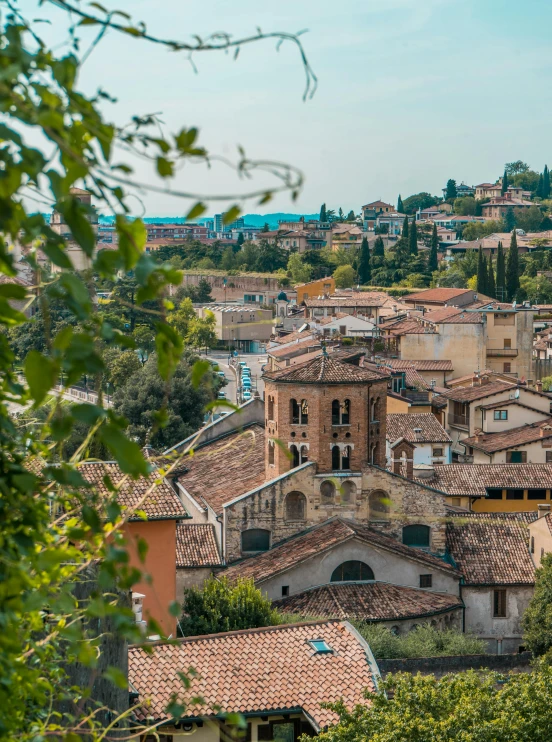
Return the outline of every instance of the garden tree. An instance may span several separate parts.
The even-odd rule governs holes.
[[[548,199],[550,195],[551,190],[550,189],[550,175],[549,170],[547,165],[545,165],[543,175],[543,192],[542,196],[544,199]]]
[[[355,272],[351,265],[341,265],[336,268],[333,274],[333,277],[335,281],[336,288],[350,288],[354,285],[355,279]]]
[[[209,578],[204,583],[202,588],[194,587],[185,589],[184,594],[183,612],[180,621],[180,636],[197,636],[229,631],[263,627],[280,623],[279,613],[272,607],[271,601],[256,588],[253,579],[239,578],[234,582],[230,582],[226,576]]]
[[[497,249],[496,283],[496,298],[500,301],[506,301],[507,298],[506,283],[505,258],[502,243],[503,242],[499,241]]]
[[[552,389],[552,376],[547,376],[542,378],[543,390],[547,392],[551,391]]]
[[[438,249],[439,243],[438,238],[437,227],[434,222],[431,238],[430,250],[428,258],[428,270],[431,274],[438,269]]]
[[[543,231],[547,231],[552,230],[552,220],[547,214],[543,219],[539,228]]]
[[[539,173],[530,169],[522,173],[513,176],[510,180],[510,185],[514,185],[535,193],[539,182]]]
[[[52,287],[46,286],[42,295],[44,300],[40,302],[38,309],[31,321],[10,325],[7,335],[11,351],[18,362],[22,362],[31,350],[43,352],[48,348],[48,329],[51,334],[56,335],[63,330],[70,327],[74,324],[74,316],[64,303],[52,294]],[[119,330],[123,324],[121,321]]]
[[[195,267],[196,267],[202,270],[209,270],[216,269],[216,264],[212,259],[208,257],[204,257],[199,260],[195,263]]]
[[[406,215],[403,221],[402,233],[401,235],[404,240],[408,240],[409,234],[409,221],[407,216]]]
[[[142,368],[142,364],[136,353],[131,350],[125,350],[115,347],[109,347],[104,354],[105,371],[104,378],[104,382],[109,383],[116,389],[124,386],[134,373]]]
[[[400,213],[404,213],[403,210],[404,208],[402,199],[400,194],[399,194],[397,202],[397,211],[400,215]]]
[[[356,221],[356,216],[353,210],[350,210],[347,216],[346,221],[348,222],[352,222]]]
[[[496,298],[496,285],[494,272],[493,267],[492,256],[490,253],[488,257],[487,282],[487,289],[486,294],[492,298]]]
[[[543,221],[543,213],[537,205],[534,205],[530,207],[516,212],[516,227],[527,232],[532,232],[541,230]]]
[[[485,652],[485,643],[472,635],[455,629],[444,630],[423,624],[402,635],[395,634],[387,627],[381,624],[369,624],[358,621],[353,621],[354,626],[369,645],[376,659],[385,659],[448,656],[475,655]]]
[[[449,742],[456,740],[463,742],[511,742],[515,741],[548,742],[552,723],[552,705],[548,702],[552,688],[552,667],[539,665],[530,672],[503,676],[490,672],[470,671],[446,675],[439,679],[432,675],[399,673],[379,683],[379,692],[371,694],[369,704],[359,704],[350,712],[343,703],[330,705],[341,717],[338,724],[319,734],[319,742],[429,742]]]
[[[552,666],[552,613],[550,609],[552,602],[552,553],[546,553],[541,558],[541,565],[536,571],[534,592],[522,618],[524,641],[531,652],[536,656],[545,656],[548,665]]]
[[[505,229],[502,220],[499,221],[495,220],[487,220],[484,222],[474,222],[466,224],[462,231],[462,239],[469,241],[478,239],[487,236],[496,232],[501,232]]]
[[[513,301],[520,286],[519,279],[519,259],[517,243],[517,235],[515,230],[513,229],[506,264],[506,272],[505,281],[507,297],[507,301]]]
[[[321,206],[319,218],[320,222],[326,222],[327,220],[326,205],[325,203]]]
[[[236,260],[237,266],[247,271],[255,271],[258,255],[257,246],[251,242],[246,242],[240,252],[236,256]]]
[[[408,234],[409,244],[409,251],[411,255],[418,255],[418,250],[417,227],[415,220],[410,226]]]
[[[371,273],[370,252],[367,238],[363,237],[360,249],[360,252],[358,270],[359,282],[362,284],[369,284],[371,277]]]
[[[543,276],[536,276],[522,275],[520,278],[520,287],[523,298],[534,303],[548,304],[552,303],[552,282]]]
[[[234,253],[233,246],[228,246],[223,252],[219,267],[221,269],[227,271],[231,270],[235,267],[236,263],[239,258],[238,253]]]
[[[143,500],[155,494],[156,481],[144,482],[142,499],[123,513],[112,483],[106,479],[101,490],[87,484],[77,466],[94,440],[99,442],[129,480],[149,475],[152,465],[144,456],[131,428],[164,445],[185,437],[202,425],[205,402],[213,398],[219,382],[191,357],[180,361],[184,341],[167,321],[169,285],[179,286],[182,274],[145,252],[146,232],[142,219],[129,219],[138,193],[157,191],[190,199],[189,220],[199,217],[208,207],[187,189],[168,188],[176,171],[185,177],[187,162],[209,163],[212,155],[200,144],[197,127],[166,131],[155,115],[125,115],[116,110],[117,126],[104,117],[106,103],[117,104],[97,79],[98,92],[90,96],[80,89],[80,65],[107,33],[125,37],[127,59],[134,43],[144,56],[149,43],[187,56],[217,50],[236,50],[266,38],[260,31],[242,39],[222,34],[180,42],[155,37],[126,14],[68,0],[56,0],[55,22],[62,44],[52,49],[40,36],[42,24],[26,18],[18,3],[2,1],[0,102],[1,106],[0,271],[7,280],[0,283],[0,469],[2,478],[0,564],[0,739],[24,741],[53,739],[98,742],[125,733],[126,723],[102,705],[97,683],[118,685],[127,706],[126,680],[119,667],[112,667],[104,642],[143,641],[132,610],[118,601],[143,579],[140,568],[130,565],[124,533],[127,520],[139,514]],[[63,371],[64,384],[73,385],[86,373],[99,378],[105,371],[104,346],[128,348],[134,341],[110,320],[119,309],[126,312],[125,325],[150,324],[155,330],[157,354],[125,384],[133,393],[116,392],[132,426],[127,432],[125,418],[103,405],[103,392],[98,382],[99,404],[53,400],[52,413],[35,431],[18,427],[9,419],[9,406],[40,408]],[[43,213],[54,210],[61,214],[73,241],[91,261],[91,270],[99,283],[116,281],[118,274],[132,278],[130,304],[120,292],[123,279],[117,281],[110,314],[97,306],[90,280],[73,272],[65,238],[52,231]],[[40,308],[44,325],[45,348],[28,352],[20,375],[13,371],[14,355],[6,329],[31,324],[9,301],[30,301]],[[277,191],[300,192],[302,177],[295,168],[271,162],[270,171],[278,180],[236,195],[235,201],[265,203]],[[98,208],[113,215],[117,238],[112,249],[97,251],[89,211],[71,189],[87,188]],[[35,272],[38,298],[13,281],[18,269],[8,245],[18,240]],[[69,461],[64,455],[64,443],[80,424],[87,430],[83,445]],[[247,158],[240,150],[237,171],[250,175],[267,165]],[[148,172],[141,182],[136,182],[126,157],[139,158]],[[50,321],[50,308],[58,301],[68,321],[61,329]],[[34,245],[58,271],[50,276],[36,259]],[[294,35],[273,33],[269,37],[296,45],[302,54],[301,41]],[[212,194],[227,211],[238,210],[227,196]],[[179,458],[162,461],[163,472],[170,475]],[[162,633],[161,627],[149,618],[146,634]],[[80,601],[78,591],[85,582],[89,593]],[[147,545],[140,539],[137,550],[143,558]],[[80,677],[67,675],[78,661]],[[148,736],[143,726],[132,730],[133,735]],[[305,60],[308,84],[314,79]],[[169,718],[183,713],[170,707]]]
[[[543,198],[543,173],[539,174],[539,178],[537,188],[535,194],[538,198]]]
[[[385,253],[383,239],[379,235],[374,242],[373,250],[372,255],[373,258],[383,258]]]
[[[332,222],[336,221],[336,213],[334,209],[327,209],[326,211],[327,221]]]
[[[185,339],[186,343],[194,348],[201,349],[206,349],[215,345],[217,341],[216,330],[216,319],[212,311],[206,311],[204,317],[197,317],[192,318],[189,324],[188,331]]]
[[[237,241],[237,246],[240,250],[245,240],[244,239],[244,237],[243,232],[239,232],[238,234]]]
[[[261,230],[262,233],[265,233],[270,231],[269,223],[265,222]]]
[[[454,179],[448,179],[446,186],[446,192],[445,199],[447,201],[456,199],[457,195],[457,191],[456,182]]]
[[[507,190],[509,184],[508,179],[508,174],[505,168],[503,176],[502,181],[502,183],[501,194],[504,195]]]
[[[505,168],[505,175],[512,176],[528,172],[530,168],[528,164],[520,160],[508,163],[506,163]]]
[[[287,252],[281,246],[278,239],[273,242],[261,238],[256,249],[256,253],[255,270],[262,272],[275,272],[286,267],[288,258]]]
[[[206,278],[202,277],[196,286],[192,284],[181,285],[177,290],[174,297],[174,303],[177,304],[184,298],[190,298],[193,303],[209,303],[213,302],[213,298],[211,295],[211,285]]]
[[[427,192],[421,192],[417,194],[414,194],[403,200],[403,213],[411,215],[415,213],[419,209],[423,210],[440,202],[440,199]]]
[[[487,263],[482,251],[482,247],[479,247],[478,256],[478,264],[477,277],[476,288],[477,292],[483,294],[487,294],[488,283],[487,272]]]
[[[191,321],[197,316],[192,303],[192,299],[188,297],[184,297],[180,302],[175,310],[170,312],[167,317],[167,322],[177,330],[181,337],[185,338],[188,333]]]
[[[477,206],[475,198],[471,197],[466,197],[456,198],[453,205],[454,213],[458,215],[475,215]]]
[[[148,325],[137,325],[132,335],[136,348],[147,356],[155,350],[155,331]]]
[[[114,411],[129,421],[128,434],[142,445],[148,442],[156,449],[164,449],[186,438],[193,433],[202,425],[205,405],[212,400],[219,383],[211,370],[206,370],[200,384],[195,386],[192,380],[192,367],[199,358],[191,351],[186,349],[177,365],[168,385],[159,373],[156,356],[151,356],[144,366],[134,373],[123,387],[116,389],[113,398]],[[167,406],[166,423],[162,429],[156,423],[158,411]]]
[[[289,257],[287,265],[287,271],[291,278],[294,284],[305,283],[311,280],[313,271],[312,266],[304,262],[302,256],[298,253],[292,253]]]
[[[337,221],[342,223],[345,219],[345,215],[342,208],[340,207],[339,207],[337,219]]]

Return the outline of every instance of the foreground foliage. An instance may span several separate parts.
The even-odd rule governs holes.
[[[552,553],[545,553],[541,560],[541,565],[536,571],[534,593],[524,614],[523,621],[524,640],[528,648],[536,656],[544,655],[545,660],[552,665]]]

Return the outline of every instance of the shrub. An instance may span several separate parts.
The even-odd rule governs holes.
[[[548,391],[552,390],[552,376],[542,377],[543,391]]]
[[[471,635],[452,629],[440,631],[426,624],[420,626],[403,636],[396,636],[387,627],[377,624],[355,623],[356,627],[367,642],[376,658],[384,659],[447,656],[481,654],[485,653],[485,643]]]

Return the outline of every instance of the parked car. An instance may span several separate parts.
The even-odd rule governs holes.
[[[251,376],[251,372],[250,369],[246,368],[244,368],[241,373],[242,375],[242,377],[249,377]]]
[[[247,363],[244,361],[240,361],[238,365],[243,369],[245,367],[247,367]]]
[[[224,371],[217,371],[217,375],[222,379],[226,379],[226,376]]]
[[[248,389],[244,389],[242,395],[244,401],[247,401],[251,399],[252,398],[251,391]]]
[[[226,396],[224,391],[219,391],[217,397],[217,399],[222,400],[226,400]]]
[[[247,378],[243,378],[245,379],[242,379],[242,387],[250,389],[251,387],[251,380]]]

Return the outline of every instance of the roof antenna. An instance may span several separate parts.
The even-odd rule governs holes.
[[[327,349],[326,347],[326,343],[322,343],[322,354],[324,357],[328,357]]]

